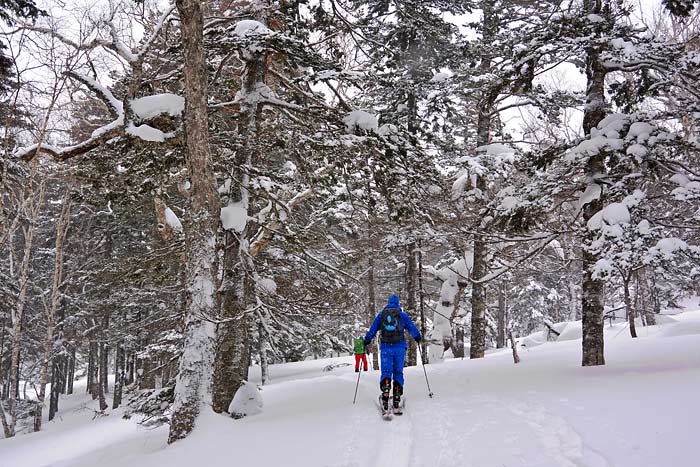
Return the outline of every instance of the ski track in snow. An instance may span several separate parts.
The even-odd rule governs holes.
[[[586,445],[581,437],[565,419],[547,411],[543,406],[517,401],[509,404],[508,408],[510,412],[524,420],[533,430],[537,435],[547,454],[562,467],[612,467],[606,459]]]
[[[400,465],[445,467],[450,466],[469,466],[480,467],[485,465],[515,467],[613,467],[611,463],[585,443],[583,439],[565,419],[549,411],[543,406],[518,399],[496,398],[480,395],[466,396],[456,404],[454,397],[443,403],[439,397],[413,404],[420,407],[414,410],[413,415],[424,422],[420,425],[421,431],[413,434],[433,449],[430,455],[424,447],[416,446],[417,457],[399,464],[389,453],[375,465],[396,466]],[[404,451],[404,455],[409,455],[409,451]]]
[[[377,467],[409,467],[411,458],[411,450],[413,443],[413,435],[412,431],[413,424],[409,413],[406,410],[403,415],[399,416],[394,415],[392,421],[379,420],[388,426],[384,427],[384,433],[380,438],[379,454],[376,459],[374,465]]]

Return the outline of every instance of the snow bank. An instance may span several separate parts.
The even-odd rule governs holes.
[[[256,384],[249,382],[244,382],[242,386],[237,390],[229,406],[228,412],[235,418],[240,418],[261,413],[263,408],[263,400],[259,389]]]
[[[568,322],[566,326],[561,332],[557,340],[559,342],[582,339],[582,322],[580,321]]]
[[[664,327],[657,335],[659,337],[672,337],[694,335],[700,335],[700,321],[696,322],[682,323],[677,322],[668,326]]]

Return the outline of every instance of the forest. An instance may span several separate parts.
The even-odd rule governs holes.
[[[156,424],[169,423],[168,444],[186,438],[203,412],[227,413],[234,394],[248,380],[251,366],[260,366],[262,386],[268,382],[270,365],[347,355],[394,292],[423,334],[420,346],[410,339],[406,365],[437,364],[447,358],[478,359],[540,329],[559,336],[558,323],[582,320],[581,367],[605,366],[605,323],[624,322],[631,339],[656,322],[661,312],[700,291],[700,3],[693,0],[175,0],[107,0],[88,3],[47,0],[1,0],[0,9],[0,113],[3,142],[0,179],[0,417],[5,438],[36,431],[58,414],[80,378],[102,414],[121,407]],[[377,370],[380,355],[375,345],[370,361]]]

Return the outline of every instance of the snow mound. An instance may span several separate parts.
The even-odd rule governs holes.
[[[677,322],[668,326],[663,328],[657,335],[660,337],[672,337],[692,335],[700,335],[700,321],[691,321],[689,322]]]
[[[246,381],[242,385],[236,392],[229,406],[229,412],[233,418],[242,418],[246,416],[254,415],[262,413],[263,404],[263,400],[257,385]]]
[[[567,323],[566,327],[561,331],[557,341],[567,341],[581,339],[582,337],[582,321],[575,321]]]

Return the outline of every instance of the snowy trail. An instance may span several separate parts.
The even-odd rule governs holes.
[[[379,372],[361,373],[356,405],[352,403],[357,376],[350,366],[341,365],[352,361],[352,356],[274,366],[277,379],[262,389],[264,408],[262,414],[235,421],[208,411],[201,416],[201,427],[185,440],[167,447],[167,426],[152,431],[137,425],[137,417],[124,421],[119,410],[93,420],[95,401],[81,391],[64,399],[59,419],[46,425],[43,432],[0,441],[0,467],[117,467],[190,466],[226,467],[242,465],[305,467],[574,467],[696,467],[697,432],[693,422],[700,417],[697,390],[700,385],[700,310],[677,318],[674,322],[645,330],[642,338],[631,341],[622,325],[606,327],[606,367],[586,368],[580,367],[580,338],[522,348],[520,365],[513,365],[510,351],[494,352],[481,360],[449,360],[426,368],[435,397],[430,399],[421,367],[405,369],[407,406],[405,414],[388,422],[381,419],[376,408]],[[323,370],[333,364],[333,371]]]
[[[392,421],[381,421],[386,425],[380,438],[380,444],[377,458],[374,464],[377,467],[408,467],[410,464],[413,441],[413,425],[410,414],[407,411],[404,415],[398,416],[394,416]]]

